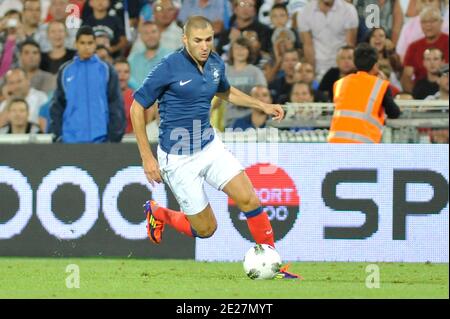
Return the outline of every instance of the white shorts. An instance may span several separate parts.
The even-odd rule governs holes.
[[[216,135],[213,141],[208,144],[204,149],[192,155],[181,155],[169,154],[165,152],[158,146],[157,155],[161,173],[163,180],[168,184],[177,200],[183,212],[187,215],[194,215],[200,212],[206,208],[209,202],[203,187],[204,181],[218,190],[222,190],[230,180],[244,170],[243,166],[239,162],[225,146],[217,135]]]

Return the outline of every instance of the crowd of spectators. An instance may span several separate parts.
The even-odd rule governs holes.
[[[182,47],[182,25],[190,15],[203,15],[212,21],[215,34],[214,50],[226,61],[226,73],[231,85],[257,98],[276,103],[328,102],[333,100],[333,84],[342,77],[354,72],[353,53],[357,43],[368,42],[379,53],[380,77],[389,80],[392,93],[399,98],[410,95],[415,99],[448,99],[448,29],[448,0],[160,0],[0,0],[0,133],[54,133],[57,139],[63,137],[61,129],[65,108],[71,108],[72,113],[87,112],[76,119],[94,122],[80,126],[80,130],[89,127],[93,130],[99,119],[91,109],[97,107],[110,114],[102,131],[78,134],[72,131],[67,138],[76,142],[92,142],[119,141],[124,133],[132,133],[129,111],[133,93],[143,82],[150,71],[164,56]],[[267,117],[255,111],[215,99],[212,102],[212,122],[217,129],[232,128],[264,127]],[[152,108],[148,111],[147,122],[158,121],[157,112]],[[85,70],[79,60],[83,51],[90,64]],[[78,124],[74,122],[70,126],[75,131]],[[77,33],[84,27],[81,38]],[[92,44],[89,38],[92,29]]]

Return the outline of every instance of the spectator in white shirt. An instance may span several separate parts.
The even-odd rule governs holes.
[[[358,26],[358,15],[354,6],[343,0],[313,0],[301,10],[297,17],[297,24],[304,50],[306,61],[314,65],[316,70],[316,76],[319,81],[327,70],[336,66],[336,53],[340,47],[347,45],[355,46]]]

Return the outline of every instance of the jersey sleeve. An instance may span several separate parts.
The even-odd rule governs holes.
[[[229,90],[230,89],[230,85],[226,76],[225,69],[225,65],[226,64],[222,63],[222,68],[220,76],[220,79],[218,87],[217,92],[225,92]]]
[[[133,95],[134,99],[139,103],[146,109],[150,107],[161,97],[169,83],[169,68],[168,63],[164,60],[163,60],[153,68],[148,75],[141,86],[136,91]]]

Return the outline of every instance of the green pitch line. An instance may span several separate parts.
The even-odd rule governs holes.
[[[0,298],[208,298],[230,298],[234,299],[261,298],[449,298],[449,264],[413,263],[378,263],[380,279],[380,288],[366,288],[366,279],[369,274],[366,270],[368,263],[334,263],[330,262],[314,263],[300,262],[291,264],[290,271],[302,274],[304,281],[286,280],[254,281],[246,278],[241,263],[217,263],[197,262],[190,260],[161,260],[98,258],[16,258],[0,257]],[[73,280],[74,271],[66,272],[66,267],[71,264],[79,266],[80,288],[66,288],[66,280],[71,286],[77,283]]]

